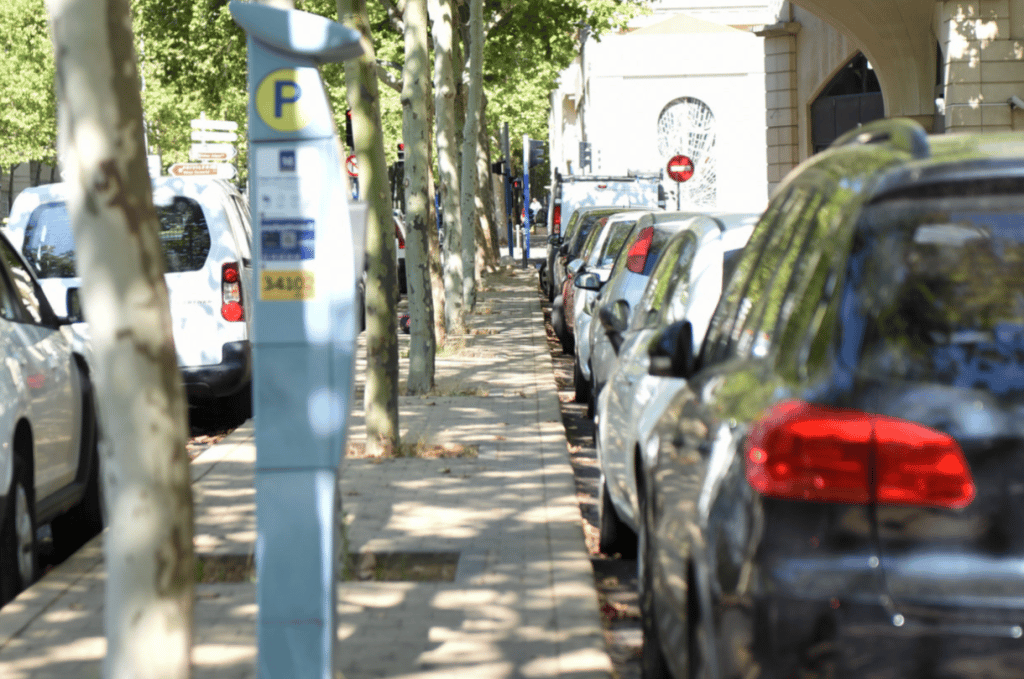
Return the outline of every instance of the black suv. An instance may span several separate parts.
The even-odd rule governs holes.
[[[1024,165],[1024,136],[969,135],[928,137],[914,121],[888,119],[853,130],[791,173],[775,193],[723,293],[702,346],[695,352],[686,323],[668,327],[650,348],[652,373],[686,378],[689,384],[667,408],[657,427],[657,454],[639,492],[642,518],[639,568],[645,639],[645,676],[770,677],[1005,679],[1024,677]]]

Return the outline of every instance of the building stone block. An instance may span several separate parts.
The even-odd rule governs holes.
[[[976,105],[981,103],[981,93],[979,90],[979,84],[960,84],[955,83],[947,85],[946,90],[945,101],[947,106],[960,104],[963,105]]]
[[[796,42],[794,37],[780,37],[778,38],[766,38],[764,41],[764,50],[766,55],[774,55],[795,53],[796,49]]]
[[[992,83],[982,82],[981,87],[981,103],[1005,103],[1012,95],[1024,96],[1024,85],[1018,82],[1010,83]]]
[[[982,64],[977,60],[973,61],[958,61],[952,62],[947,65],[947,84],[972,83],[979,83],[982,78]]]
[[[946,127],[979,126],[982,124],[982,115],[980,106],[961,105],[946,105]]]
[[[990,104],[981,107],[981,117],[982,125],[987,129],[993,126],[1009,128],[1012,124],[1012,116],[1009,104]]]
[[[1024,60],[1024,39],[1013,39],[1009,40],[998,40],[990,42],[978,42],[983,62],[998,61],[1019,61]]]
[[[1024,83],[1024,61],[1005,61],[1003,62],[991,62],[983,64],[981,68],[981,81],[986,84],[995,83]],[[1024,96],[1024,86],[1022,86],[1020,95]]]

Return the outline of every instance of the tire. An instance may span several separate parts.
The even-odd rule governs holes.
[[[653,575],[651,569],[653,558],[647,516],[645,494],[639,491],[640,516],[638,521],[640,525],[638,538],[637,559],[639,598],[642,626],[643,643],[641,661],[641,679],[663,679],[671,676],[661,643],[654,603]]]
[[[561,295],[559,294],[552,303],[551,312],[551,318],[552,326],[562,346],[563,352],[569,354],[573,354],[574,345],[572,336],[567,332],[565,321],[564,308]]]
[[[588,415],[591,416],[592,407],[589,405],[591,393],[590,383],[585,379],[580,368],[578,358],[574,358],[574,378],[575,402],[580,403],[588,403]]]
[[[5,513],[4,523],[0,530],[0,605],[5,604],[34,582],[37,574],[38,546],[36,542],[36,529],[33,487],[27,463],[20,457],[15,457],[13,479]]]
[[[637,543],[633,531],[619,518],[611,501],[607,485],[607,481],[602,473],[599,495],[599,548],[602,553],[609,556],[618,554],[625,558],[631,558],[636,555]]]

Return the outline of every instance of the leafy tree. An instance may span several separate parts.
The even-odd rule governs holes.
[[[56,160],[56,119],[55,115],[53,51],[48,31],[43,0],[4,0],[0,5],[0,42],[4,56],[0,61],[0,135],[5,141],[0,147],[0,167],[10,168],[29,161],[39,161],[54,164]]]

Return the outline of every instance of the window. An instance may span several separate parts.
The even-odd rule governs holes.
[[[76,276],[75,263],[75,247],[69,214],[65,203],[61,202],[41,204],[31,214],[26,227],[22,252],[40,278],[63,278]]]
[[[20,302],[21,312],[21,320],[40,325],[52,322],[53,318],[53,313],[29,270],[6,240],[0,240],[0,256],[3,260],[6,269],[10,276],[10,281]]]
[[[180,196],[174,196],[170,204],[156,206],[160,224],[159,238],[165,255],[166,272],[170,273],[200,270],[205,263],[211,246],[211,240],[206,221],[200,206],[192,199]]]
[[[670,242],[659,259],[637,306],[637,312],[632,315],[632,329],[655,328],[660,324],[661,311],[679,287],[686,287],[685,283],[680,286],[680,282],[688,279],[689,270],[696,248],[696,237],[692,231],[686,231]]]

